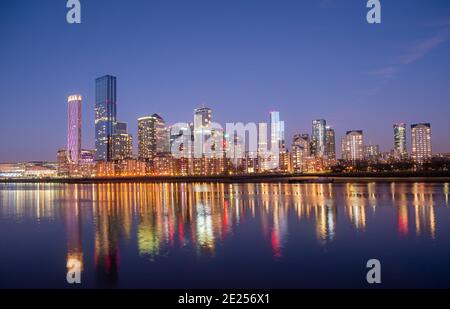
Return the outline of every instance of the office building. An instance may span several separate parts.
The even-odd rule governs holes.
[[[159,115],[155,113],[155,114],[146,117],[142,117],[138,119],[138,158],[144,161],[153,160],[157,155],[170,152],[170,144],[169,137],[170,133],[167,127],[163,118]]]
[[[205,107],[195,109],[194,114],[193,132],[194,138],[194,157],[199,158],[203,157],[208,150],[206,149],[207,145],[207,141],[211,136],[212,109]]]
[[[363,135],[363,131],[359,130],[353,131],[348,131],[342,139],[342,144],[341,142],[342,150],[342,158],[345,160],[350,161],[354,163],[360,161],[364,159],[364,148]]]
[[[320,157],[324,156],[326,152],[326,121],[323,119],[319,119],[317,120],[313,120],[312,125],[311,148],[311,152],[313,156]]]
[[[336,152],[335,135],[335,131],[330,126],[326,126],[325,141],[325,155],[326,155],[328,159],[332,159],[332,160],[336,159]]]
[[[113,144],[114,126],[116,122],[116,112],[117,108],[116,95],[116,77],[108,75],[96,79],[95,85],[95,161],[111,161],[113,154]]]
[[[406,124],[404,123],[398,123],[393,125],[394,133],[394,155],[399,159],[404,159],[406,158],[408,154],[407,150],[406,137]]]
[[[364,148],[364,156],[365,160],[371,161],[375,161],[379,159],[380,158],[380,154],[379,145],[365,145]]]
[[[430,160],[432,156],[431,128],[431,125],[428,123],[422,123],[416,124],[411,125],[411,131],[412,153],[412,158],[414,162],[418,164],[422,164]]]
[[[280,152],[285,151],[285,126],[284,121],[280,121],[279,111],[274,111],[270,113],[271,125],[271,150],[270,148],[271,156],[270,162],[268,162],[268,169],[278,169],[280,166]]]
[[[293,172],[305,172],[306,161],[310,156],[310,143],[309,136],[304,134],[303,135],[295,134],[293,140],[291,152],[292,168]]]

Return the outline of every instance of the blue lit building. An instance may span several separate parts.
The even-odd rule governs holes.
[[[114,128],[116,121],[117,104],[116,99],[116,77],[109,75],[107,75],[96,79],[95,86],[95,161],[111,161],[113,154],[113,142]]]

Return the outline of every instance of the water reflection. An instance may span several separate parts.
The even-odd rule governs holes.
[[[76,260],[84,267],[83,238],[83,225],[90,224],[95,232],[88,232],[86,237],[93,237],[93,254],[95,271],[99,284],[112,285],[117,284],[121,257],[122,242],[128,243],[134,241],[140,257],[152,262],[176,249],[191,248],[196,255],[214,258],[218,248],[231,236],[247,226],[252,226],[270,247],[272,256],[275,260],[282,259],[290,242],[295,242],[297,237],[314,237],[319,246],[325,246],[340,236],[337,226],[350,223],[355,232],[363,233],[371,229],[384,228],[371,225],[381,209],[391,210],[396,220],[396,228],[400,238],[426,236],[435,239],[439,236],[435,207],[448,207],[449,184],[404,184],[400,183],[384,184],[244,184],[147,184],[123,183],[119,184],[77,185],[38,184],[0,184],[0,217],[21,221],[30,219],[39,222],[46,220],[62,222],[66,231],[67,251],[67,261]],[[298,226],[306,227],[305,234],[311,230],[312,234],[299,235]]]

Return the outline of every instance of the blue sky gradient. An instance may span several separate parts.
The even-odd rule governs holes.
[[[55,161],[57,149],[66,146],[66,97],[73,93],[83,94],[83,148],[94,148],[94,79],[109,73],[118,77],[118,118],[128,123],[131,133],[137,139],[137,118],[158,112],[169,124],[192,121],[193,109],[204,104],[212,108],[215,122],[269,122],[268,111],[278,110],[286,125],[288,146],[294,133],[310,133],[312,118],[325,118],[336,130],[338,148],[340,138],[347,130],[364,129],[366,143],[379,143],[383,152],[392,149],[392,123],[402,121],[407,123],[428,122],[432,123],[434,152],[450,152],[450,0],[409,0],[382,1],[382,24],[370,26],[366,21],[366,0],[339,1],[335,0],[310,1],[288,0],[127,0],[82,0],[82,25],[69,25],[66,21],[66,0],[2,0],[0,7],[0,162],[43,160]]]

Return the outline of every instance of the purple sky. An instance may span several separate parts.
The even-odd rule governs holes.
[[[214,120],[218,122],[268,122],[269,111],[278,110],[286,125],[288,146],[294,133],[311,132],[311,120],[324,117],[336,130],[338,147],[341,136],[348,130],[364,129],[366,143],[379,143],[383,152],[392,149],[392,123],[402,121],[407,123],[428,122],[432,123],[434,152],[450,152],[450,10],[450,0],[410,0],[382,1],[382,25],[369,25],[366,21],[366,1],[358,0],[339,1],[259,0],[178,0],[108,0],[82,1],[82,25],[67,25],[65,1],[2,0],[0,13],[0,162],[39,160],[55,161],[57,149],[66,146],[67,114],[66,97],[73,93],[83,94],[83,147],[94,148],[94,79],[109,73],[118,77],[118,118],[128,123],[131,133],[137,138],[137,118],[157,112],[169,123],[192,121],[193,109],[204,104],[212,108]]]

